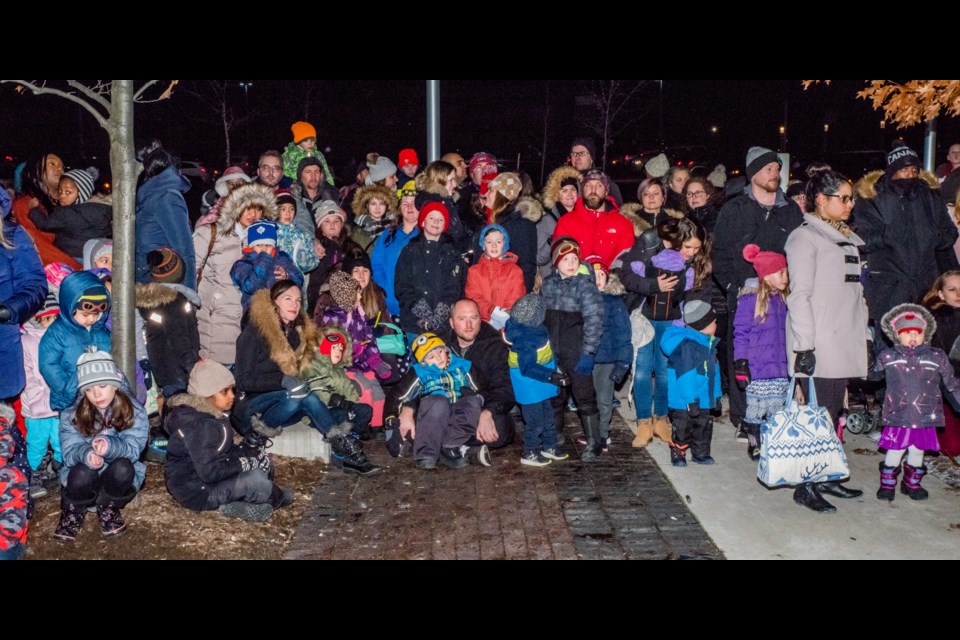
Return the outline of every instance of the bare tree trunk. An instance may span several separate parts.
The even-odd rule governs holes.
[[[225,97],[221,105],[221,117],[225,138],[225,150],[226,156],[224,166],[225,168],[231,166],[231,151],[230,124],[228,118],[226,101]]]
[[[113,317],[112,330],[112,355],[132,383],[134,378],[136,357],[134,292],[135,288],[135,218],[137,177],[140,169],[134,154],[134,143],[133,80],[113,80],[112,84],[110,116],[109,121],[110,155],[113,184],[114,236],[112,308]]]

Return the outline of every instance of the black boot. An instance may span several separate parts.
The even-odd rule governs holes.
[[[63,542],[74,542],[82,529],[86,513],[86,507],[74,505],[64,505],[62,507],[59,521],[53,536],[57,540]]]
[[[826,494],[836,497],[846,499],[859,497],[863,495],[863,491],[849,488],[835,481],[816,483],[816,488],[819,493]]]
[[[125,532],[126,528],[126,523],[122,516],[120,507],[116,503],[111,501],[103,505],[97,505],[98,520],[103,538],[117,538]]]
[[[599,415],[595,414],[593,415],[582,415],[581,420],[587,440],[586,447],[580,459],[584,462],[593,462],[599,460],[603,449],[604,441],[601,439]]]
[[[290,488],[284,488],[274,484],[272,488],[270,499],[270,505],[275,509],[285,508],[293,503],[295,499],[295,494]]]
[[[750,459],[755,461],[760,459],[760,446],[761,442],[760,437],[760,424],[743,422],[743,426],[747,432],[748,444],[747,452]]]
[[[244,437],[243,444],[247,447],[252,450],[266,449],[272,446],[272,440],[259,432],[252,430],[245,434]]]
[[[824,499],[819,493],[813,483],[804,483],[796,487],[793,498],[795,502],[819,513],[832,513],[836,511],[836,508]]]
[[[367,459],[361,447],[360,442],[351,435],[336,435],[330,439],[333,456],[332,462],[345,472],[357,474],[364,476],[379,472],[381,468],[370,463]]]

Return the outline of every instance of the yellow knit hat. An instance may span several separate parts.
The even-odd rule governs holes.
[[[412,352],[418,363],[422,363],[426,356],[433,350],[437,348],[447,348],[442,339],[438,337],[435,333],[430,332],[426,332],[415,339]]]

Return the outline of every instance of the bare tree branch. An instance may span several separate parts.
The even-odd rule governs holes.
[[[67,99],[81,106],[89,112],[105,130],[109,130],[109,124],[108,119],[98,112],[96,108],[89,102],[76,94],[46,86],[37,84],[33,82],[24,80],[0,80],[0,83],[15,83],[26,89],[31,91],[34,95],[41,95],[45,94],[56,95]]]
[[[159,102],[170,98],[174,88],[179,82],[179,80],[171,80],[166,90],[160,95],[157,98],[148,100],[142,98],[142,94],[152,85],[159,81],[150,81],[150,82],[139,90],[138,90],[134,96],[134,102],[137,103],[142,104]]]
[[[110,103],[105,99],[101,93],[96,90],[86,86],[76,80],[66,80],[68,86],[75,89],[93,100],[102,106],[106,110],[109,112],[110,108]],[[99,87],[100,83],[96,86]]]

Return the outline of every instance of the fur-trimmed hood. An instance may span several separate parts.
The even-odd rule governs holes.
[[[544,208],[550,209],[554,207],[559,200],[560,190],[562,181],[569,178],[574,178],[580,183],[582,179],[580,172],[572,166],[566,165],[553,170],[547,180],[541,193]],[[580,191],[578,186],[578,196]]]
[[[871,199],[876,197],[877,193],[876,187],[880,179],[885,176],[884,170],[877,170],[867,174],[856,183],[854,187],[854,192],[858,198],[865,199]],[[920,178],[924,180],[931,189],[939,189],[941,185],[934,174],[926,171],[921,171]]]
[[[937,328],[937,324],[932,314],[925,308],[919,305],[907,303],[901,304],[893,308],[884,315],[881,320],[881,326],[884,333],[892,342],[895,346],[899,344],[899,339],[897,334],[893,327],[893,319],[905,312],[911,312],[921,316],[927,324],[924,333],[924,344],[929,344]]]
[[[622,296],[626,294],[627,292],[624,286],[618,277],[616,273],[611,272],[608,276],[607,284],[605,288],[602,292],[605,295]]]
[[[641,233],[653,227],[646,220],[641,217],[642,205],[638,203],[626,203],[620,207],[619,212],[633,224],[635,237],[640,237]],[[663,208],[661,213],[670,217],[681,219],[685,217],[683,213],[674,209]]]
[[[352,202],[352,211],[356,216],[367,215],[367,206],[372,199],[380,199],[386,203],[386,217],[395,218],[398,210],[398,201],[395,192],[385,186],[379,185],[369,185],[357,189]]]
[[[426,173],[420,173],[415,178],[415,185],[418,193],[427,193],[438,197],[442,200],[446,200],[448,197],[453,199],[457,203],[460,197],[459,191],[454,191],[453,196],[448,196],[445,187],[434,182],[428,179]]]
[[[258,205],[263,207],[264,213],[262,219],[275,221],[277,217],[277,207],[274,189],[266,185],[252,183],[241,186],[230,193],[223,202],[217,223],[219,233],[228,233],[233,230],[239,216],[247,208]]]
[[[285,375],[296,376],[309,365],[317,351],[318,345],[318,337],[316,325],[302,310],[299,316],[303,324],[295,329],[300,335],[300,344],[296,350],[292,349],[284,333],[268,289],[261,289],[252,296],[249,311],[250,322],[256,327],[268,346],[271,359]]]
[[[351,367],[353,363],[353,342],[351,338],[349,330],[337,324],[326,324],[321,326],[317,327],[317,353],[316,358],[320,361],[324,361],[331,367],[335,366],[345,368]],[[324,355],[319,353],[319,345],[326,337],[333,333],[337,333],[344,337],[345,341],[344,358],[338,365],[333,365],[329,358]]]
[[[190,288],[180,284],[157,283],[141,284],[137,283],[135,289],[135,307],[142,309],[154,309],[174,301],[179,292],[191,303],[199,308],[201,304],[198,294]]]
[[[526,196],[521,198],[515,203],[514,208],[519,211],[522,217],[534,223],[539,222],[543,215],[543,207],[537,199],[529,196]]]
[[[169,399],[166,403],[169,410],[179,406],[187,406],[199,412],[208,414],[217,419],[223,419],[227,414],[221,411],[205,398],[188,393],[181,393]]]

